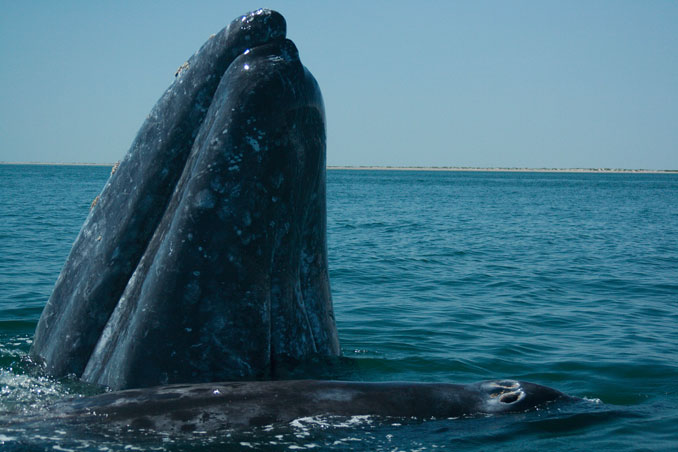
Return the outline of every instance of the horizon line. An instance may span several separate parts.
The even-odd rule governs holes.
[[[395,171],[444,171],[511,172],[552,172],[575,173],[643,173],[647,174],[656,173],[678,173],[678,169],[642,169],[601,167],[597,168],[574,167],[570,168],[522,167],[491,167],[469,166],[410,166],[374,165],[327,165],[325,169],[332,170],[365,170],[386,171],[390,170]],[[116,163],[72,162],[20,162],[0,161],[0,165],[14,165],[19,166],[24,165],[47,166],[83,166],[106,167],[113,167]]]

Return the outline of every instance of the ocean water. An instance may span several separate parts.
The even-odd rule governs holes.
[[[334,304],[346,370],[341,377],[369,381],[401,380],[463,383],[495,378],[516,378],[543,384],[584,399],[581,403],[557,405],[525,413],[452,419],[307,418],[288,424],[217,436],[196,433],[178,438],[154,432],[79,430],[40,422],[40,415],[54,401],[95,393],[100,390],[68,379],[57,381],[32,373],[24,361],[38,318],[91,203],[109,177],[109,167],[0,165],[0,451],[37,450],[349,450],[418,451],[441,450],[595,450],[599,451],[678,450],[678,175],[480,172],[328,171],[328,244]]]

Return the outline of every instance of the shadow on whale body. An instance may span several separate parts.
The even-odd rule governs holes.
[[[38,323],[30,357],[54,377],[73,375],[85,381],[121,391],[60,403],[55,407],[61,418],[86,420],[96,416],[113,423],[170,431],[179,428],[209,430],[287,421],[301,416],[370,414],[387,416],[454,417],[473,414],[520,411],[564,397],[562,393],[546,387],[510,379],[466,385],[405,383],[368,383],[309,380],[249,381],[281,378],[293,363],[327,362],[340,355],[327,270],[325,185],[325,118],[322,98],[316,81],[301,63],[295,45],[285,38],[286,26],[282,15],[265,9],[240,17],[210,39],[179,70],[175,81],[155,105],[127,154],[93,204]]]

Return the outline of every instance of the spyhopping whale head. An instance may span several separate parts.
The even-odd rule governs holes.
[[[301,63],[295,44],[286,38],[286,22],[278,12],[261,9],[238,18],[210,39],[177,71],[176,78],[151,111],[127,153],[96,200],[76,240],[38,323],[30,356],[56,377],[72,374],[84,380],[117,389],[187,382],[273,378],[282,364],[315,356],[337,356],[340,352],[330,294],[326,248],[325,165],[325,115],[322,97],[315,79]]]

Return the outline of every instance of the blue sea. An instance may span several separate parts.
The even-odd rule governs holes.
[[[75,451],[150,450],[163,451],[298,450],[427,451],[437,450],[678,451],[678,174],[641,174],[328,170],[328,238],[330,273],[337,324],[347,369],[342,378],[371,381],[397,380],[464,383],[497,378],[515,378],[550,386],[583,399],[580,403],[550,406],[525,413],[448,419],[308,418],[281,425],[216,436],[194,432],[191,436],[175,437],[155,432],[81,430],[35,421],[53,401],[95,393],[100,390],[69,379],[58,381],[32,373],[24,361],[38,318],[90,206],[110,175],[110,167],[0,165],[0,451]]]

